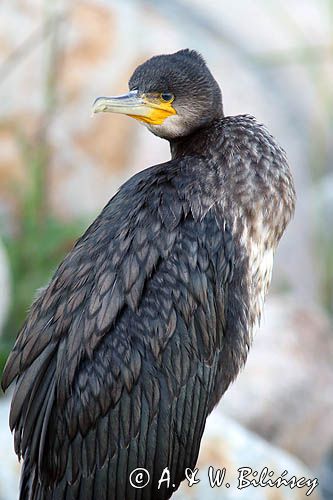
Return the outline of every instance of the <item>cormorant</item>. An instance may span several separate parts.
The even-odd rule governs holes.
[[[172,54],[155,56],[138,67],[129,81],[129,93],[116,97],[101,97],[94,102],[94,110],[124,113],[142,122],[151,132],[171,142],[171,160],[140,172],[123,185],[61,263],[50,282],[33,304],[4,370],[2,384],[4,390],[16,379],[10,414],[10,427],[15,433],[15,451],[23,459],[20,498],[39,500],[95,500],[168,499],[184,478],[184,470],[195,466],[207,417],[246,361],[254,326],[258,321],[271,277],[273,257],[277,244],[294,211],[295,193],[285,153],[266,129],[249,115],[224,117],[220,89],[201,56],[196,51],[185,49]],[[144,467],[149,473],[149,482],[143,489],[137,489],[131,471]],[[172,482],[157,484],[166,466]],[[136,479],[141,487],[147,478],[144,473]]]

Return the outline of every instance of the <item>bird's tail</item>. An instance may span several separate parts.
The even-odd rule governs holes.
[[[38,471],[35,465],[31,466],[29,459],[28,459],[23,462],[20,484],[19,500],[46,500],[45,488],[42,485],[38,480]]]
[[[31,484],[31,474],[30,467],[27,462],[24,461],[23,464],[21,474],[20,487],[20,491],[19,500],[25,500],[30,498]]]

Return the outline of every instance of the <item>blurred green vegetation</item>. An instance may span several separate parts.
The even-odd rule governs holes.
[[[46,177],[48,161],[48,153],[46,143],[28,144],[21,136],[19,140],[29,181],[27,187],[23,190],[14,186],[20,207],[20,213],[17,229],[13,235],[2,237],[8,254],[11,271],[12,285],[12,304],[7,323],[5,326],[3,335],[0,339],[0,373],[2,372],[5,362],[18,332],[24,321],[28,309],[38,289],[46,285],[56,268],[82,231],[85,225],[83,221],[75,221],[67,222],[59,220],[51,214],[47,206],[47,186]]]
[[[38,289],[46,285],[57,267],[87,224],[82,221],[65,221],[57,219],[51,212],[48,203],[48,177],[50,158],[48,135],[49,127],[60,106],[57,97],[57,80],[58,64],[61,53],[59,48],[60,26],[63,16],[59,16],[53,11],[51,2],[44,0],[44,27],[31,36],[30,42],[20,46],[3,66],[7,73],[20,59],[25,57],[35,45],[43,41],[43,65],[40,69],[43,75],[43,109],[39,129],[31,139],[22,132],[18,123],[15,129],[16,141],[25,168],[27,183],[23,186],[13,186],[20,211],[17,221],[17,228],[14,233],[3,237],[3,241],[7,250],[11,269],[12,291],[11,309],[0,342],[0,373],[2,373],[6,360]]]

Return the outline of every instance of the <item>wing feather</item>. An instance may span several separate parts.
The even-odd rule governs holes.
[[[25,460],[22,490],[45,500],[75,499],[169,498],[174,489],[165,485],[158,491],[157,484],[164,468],[169,467],[176,488],[184,477],[184,469],[195,465],[207,415],[225,331],[225,297],[232,272],[234,258],[232,240],[217,209],[199,206],[199,196],[192,207],[172,179],[172,163],[167,174],[140,174],[127,183],[111,201],[59,267],[49,285],[36,301],[16,343],[3,375],[3,386],[7,387],[14,378],[18,378],[11,411],[11,426],[16,432],[16,450]],[[130,472],[138,467],[145,467],[151,474],[151,482],[142,490],[133,489],[128,480]]]

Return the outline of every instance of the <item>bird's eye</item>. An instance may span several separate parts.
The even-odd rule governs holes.
[[[170,93],[161,93],[160,96],[163,101],[168,102],[172,102],[174,99],[174,95]]]

